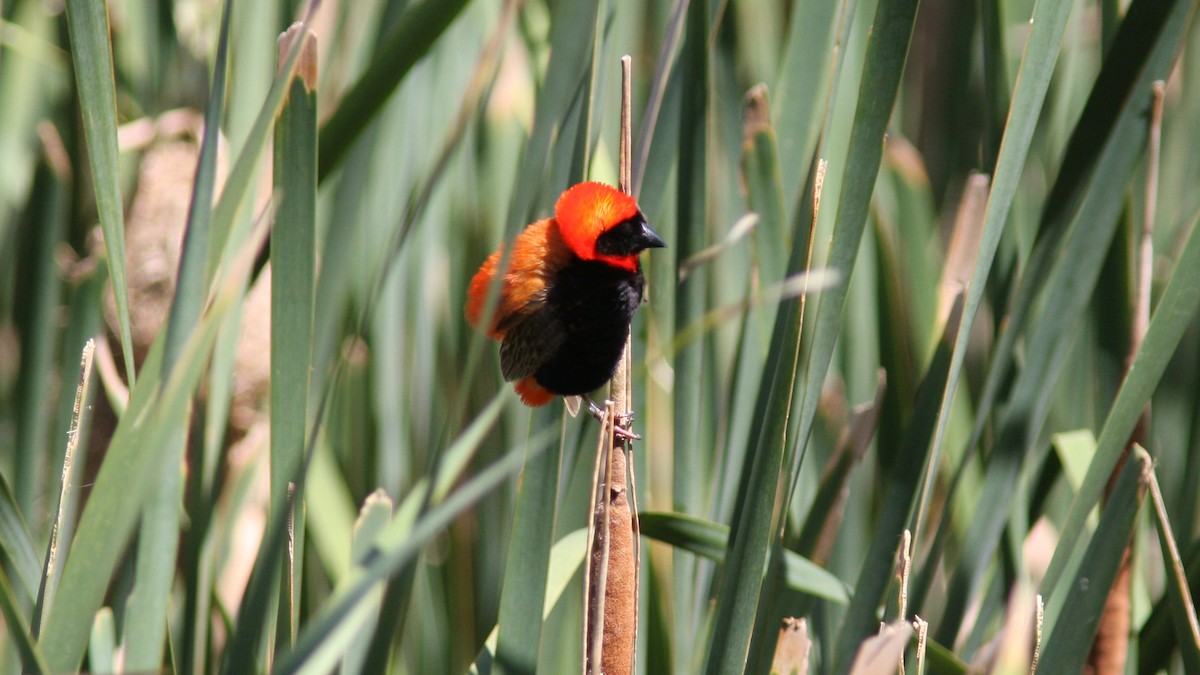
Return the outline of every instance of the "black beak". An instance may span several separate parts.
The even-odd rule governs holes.
[[[641,224],[641,230],[639,234],[639,242],[643,249],[654,248],[662,248],[666,247],[666,243],[662,239],[654,230],[650,228],[648,224],[643,221]]]
[[[667,246],[661,237],[648,226],[642,214],[638,214],[609,229],[600,236],[595,245],[597,253],[602,255],[623,256],[635,255],[648,248],[661,248]]]

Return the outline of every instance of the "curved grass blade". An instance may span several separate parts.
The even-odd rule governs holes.
[[[20,360],[14,396],[16,431],[13,452],[14,471],[12,475],[18,503],[26,513],[37,513],[36,507],[46,483],[47,434],[51,428],[49,403],[54,377],[54,354],[56,343],[56,322],[62,285],[54,257],[55,251],[65,232],[68,214],[65,184],[69,181],[69,169],[45,156],[37,164],[25,217],[26,225],[18,230],[13,316],[21,338]]]
[[[557,605],[568,585],[582,566],[586,555],[588,530],[583,527],[568,534],[555,543],[551,550],[547,575],[546,592],[541,619],[545,620]],[[468,672],[472,675],[487,675],[491,673],[494,665],[498,635],[498,626],[491,631],[482,648]]]
[[[31,538],[20,509],[16,502],[15,496],[4,477],[0,473],[0,565],[15,572],[17,576],[17,590],[27,598],[34,598],[37,592],[40,565]]]
[[[882,145],[906,60],[917,8],[916,0],[881,0],[877,7],[867,46],[848,150],[845,156],[834,230],[826,264],[839,272],[842,278],[849,279],[856,261],[882,156]],[[821,389],[831,362],[848,291],[848,284],[822,294],[815,312],[815,324],[809,333],[804,380],[799,399],[800,404],[796,435],[791,441],[799,450],[790,461],[791,476],[797,475],[814,422]]]
[[[238,629],[231,644],[226,650],[221,668],[223,673],[236,673],[239,664],[252,661],[270,615],[277,577],[274,573],[282,558],[285,541],[287,513],[277,507],[263,536],[250,580],[237,613]],[[443,454],[445,469],[434,483],[432,496],[435,503],[440,503],[467,464],[488,431],[495,423],[507,397],[497,396],[471,423]],[[397,539],[410,536],[429,489],[424,479],[417,483],[397,509],[387,529],[391,537]],[[297,494],[304,495],[304,483],[308,474],[306,468],[296,475]],[[314,425],[319,424],[329,400],[327,393],[314,416]],[[314,449],[310,446],[305,460],[309,462]],[[322,638],[313,638],[313,643],[319,643]],[[316,441],[310,437],[310,445]]]
[[[158,669],[162,664],[163,643],[166,639],[168,606],[174,580],[182,513],[179,508],[183,487],[179,467],[183,461],[186,431],[191,415],[187,414],[182,427],[162,448],[164,472],[159,473],[142,515],[138,545],[135,589],[131,594],[122,634],[125,647],[125,666],[134,671]],[[173,299],[168,317],[161,370],[163,379],[169,377],[201,315],[206,298],[205,274],[217,163],[217,142],[224,103],[232,1],[227,0],[223,9],[212,83],[205,113],[204,132],[196,169]]]
[[[30,625],[24,612],[21,608],[21,603],[4,569],[0,566],[0,611],[7,626],[7,633],[11,638],[21,659],[23,673],[47,673],[51,672],[32,634]]]
[[[1042,587],[1051,604],[1062,591],[1059,584],[1078,541],[1083,534],[1087,515],[1100,500],[1110,475],[1144,407],[1152,395],[1173,353],[1200,305],[1200,229],[1193,220],[1187,244],[1179,257],[1172,275],[1154,311],[1149,328],[1112,406],[1099,437],[1095,456],[1089,467],[1082,486],[1071,505]]]
[[[334,115],[321,127],[319,142],[318,181],[324,180],[340,162],[358,137],[382,107],[414,65],[421,59],[467,5],[470,0],[425,0],[409,8],[373,58],[369,67],[341,100]]]
[[[1132,454],[1121,473],[1101,517],[1100,522],[1058,614],[1069,619],[1059,622],[1055,616],[1048,616],[1047,625],[1054,626],[1049,632],[1037,664],[1037,673],[1057,673],[1080,672],[1093,641],[1101,612],[1123,556],[1124,549],[1130,538],[1148,482],[1152,463],[1148,454],[1139,448]],[[1048,612],[1054,612],[1052,599]]]
[[[556,520],[562,447],[560,443],[559,451],[540,455],[527,461],[520,476],[500,600],[499,627],[496,656],[501,672],[536,672],[542,629],[542,612],[546,590],[547,575]],[[546,419],[546,415],[535,415],[534,419]]]
[[[1040,237],[1028,262],[992,357],[968,448],[976,447],[1003,383],[1009,377],[1013,348],[1035,306],[1058,307],[1043,316],[1029,338],[1024,366],[1017,376],[999,426],[999,453],[992,457],[984,489],[996,506],[974,522],[952,583],[955,589],[940,638],[951,639],[947,632],[965,608],[962,601],[971,594],[995,546],[995,534],[1007,516],[1014,479],[1029,446],[1040,431],[1048,409],[1049,395],[1065,361],[1066,351],[1075,332],[1071,329],[1090,296],[1124,205],[1124,192],[1144,146],[1146,120],[1141,113],[1153,81],[1169,68],[1179,41],[1187,3],[1179,3],[1172,9],[1159,2],[1134,2],[1125,20],[1119,49],[1109,54],[1066,152],[1060,172],[1044,210]],[[932,567],[924,569],[917,589],[928,588]],[[1034,299],[1044,290],[1047,297],[1037,306]]]
[[[884,499],[855,588],[855,592],[842,624],[835,660],[835,668],[848,668],[861,641],[873,631],[878,623],[876,611],[894,574],[896,552],[915,506],[922,469],[929,461],[930,444],[939,411],[941,387],[949,371],[953,346],[959,333],[965,332],[962,317],[962,297],[961,293],[953,305],[941,339],[919,387],[911,416],[891,471],[884,473]]]
[[[76,81],[88,150],[98,217],[103,231],[114,295],[119,333],[128,382],[131,389],[135,383],[135,375],[126,272],[124,225],[117,141],[116,98],[107,3],[88,0],[71,0],[66,3],[68,27]]]
[[[1072,3],[1041,0],[1034,6],[1029,39],[1025,48],[1009,115],[989,193],[980,244],[970,281],[967,287],[962,325],[969,327],[973,325],[1008,216],[1053,73],[1063,34]],[[933,470],[937,465],[950,415],[951,406],[960,376],[970,330],[962,330],[958,334],[955,344],[924,482],[913,538],[915,547],[922,533],[925,507],[931,497]]]
[[[643,535],[716,562],[722,562],[725,558],[730,530],[728,526],[684,514],[656,512],[643,512],[639,514],[640,531]],[[846,584],[833,574],[805,557],[790,551],[785,551],[779,572],[784,583],[791,589],[839,604],[849,603],[851,593]]]
[[[185,414],[221,325],[246,285],[257,246],[266,229],[260,229],[259,236],[251,239],[228,271],[208,311],[190,337],[172,376],[164,380],[159,377],[163,339],[157,340],[146,361],[146,376],[132,392],[129,406],[116,429],[68,553],[57,601],[50,611],[40,645],[54,673],[76,670],[85,650],[94,615],[100,607],[113,574],[133,530],[139,510],[151,490],[154,478],[166,469],[160,449],[182,427]]]
[[[309,620],[296,642],[294,649],[282,657],[275,669],[277,673],[308,672],[315,664],[326,663],[331,653],[339,656],[356,628],[352,611],[377,583],[399,572],[415,558],[424,544],[447,526],[465,510],[517,473],[526,461],[545,451],[553,437],[546,432],[533,437],[523,451],[513,450],[448,495],[445,501],[430,508],[411,528],[397,527],[396,520],[381,537],[377,553],[359,576],[337,592],[328,605]]]

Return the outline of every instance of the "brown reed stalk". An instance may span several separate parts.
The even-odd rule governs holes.
[[[591,674],[619,675],[633,672],[637,632],[638,570],[639,552],[633,492],[633,473],[627,454],[631,449],[630,440],[614,433],[614,424],[629,430],[632,408],[632,392],[629,381],[631,358],[631,336],[627,341],[610,386],[610,398],[605,409],[605,422],[602,427],[593,484],[592,521],[589,528],[588,576],[585,585],[585,614],[584,673]],[[631,58],[627,55],[622,58],[622,91],[619,188],[628,195],[631,191]]]

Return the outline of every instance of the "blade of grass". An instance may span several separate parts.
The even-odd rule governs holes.
[[[744,664],[759,599],[766,551],[770,550],[777,476],[780,466],[788,466],[792,477],[797,475],[815,416],[817,400],[830,363],[848,288],[842,285],[823,294],[816,312],[816,326],[801,394],[798,432],[794,438],[764,432],[759,439],[748,489],[741,494],[751,495],[747,510],[740,515],[723,577],[728,582],[721,585],[709,662],[709,672],[729,672]],[[858,102],[843,177],[828,264],[848,280],[857,254],[882,153],[882,141],[896,96],[915,17],[917,2],[884,0],[879,3],[868,42]],[[766,406],[777,411],[766,418],[787,421],[786,411],[791,408],[791,396],[772,395]],[[790,444],[799,449],[793,457],[785,458],[782,450]],[[785,495],[783,508],[786,513],[788,499]]]
[[[677,125],[678,151],[674,226],[664,233],[672,246],[665,251],[676,260],[666,262],[673,267],[676,261],[689,259],[707,248],[708,198],[707,136],[710,126],[710,62],[711,2],[691,1],[684,16],[683,39],[678,66],[679,89],[668,92],[678,94],[679,103]],[[671,492],[674,510],[685,513],[703,512],[703,499],[696,476],[711,475],[709,453],[700,453],[708,426],[702,411],[705,366],[704,353],[711,338],[708,334],[677,351],[671,365],[675,372],[689,374],[674,381],[672,394],[673,440]],[[703,316],[710,271],[702,268],[690,274],[686,280],[673,285],[669,310],[673,312],[672,334],[676,334]],[[673,601],[686,617],[695,617],[702,606],[697,594],[695,561],[682,556],[674,556]],[[674,632],[675,670],[681,670],[691,654],[701,649],[697,620],[678,621]],[[710,652],[721,642],[717,640],[709,644]]]
[[[303,464],[309,393],[316,266],[317,46],[315,34],[298,24],[280,36],[279,55],[281,67],[293,42],[302,42],[300,64],[275,126],[273,175],[276,193],[281,196],[270,242],[272,264],[271,285],[271,430],[270,475],[272,503],[286,503],[290,480]],[[294,640],[299,620],[303,555],[294,558],[285,571],[286,615],[290,621],[285,635]],[[291,505],[295,551],[303,551],[304,538],[303,499],[299,496]]]
[[[90,632],[88,647],[88,666],[92,672],[102,672],[115,671],[117,667],[117,654],[119,647],[116,634],[116,622],[113,610],[108,607],[103,607],[97,613]]]
[[[742,323],[735,375],[730,379],[735,383],[726,414],[734,423],[727,432],[726,446],[715,488],[716,513],[728,512],[730,505],[742,502],[748,476],[741,468],[748,465],[746,455],[754,446],[749,441],[760,426],[758,392],[763,386],[762,365],[765,359],[778,359],[778,345],[796,343],[783,334],[773,335],[767,332],[779,324],[779,311],[774,300],[767,301],[768,289],[789,272],[789,257],[797,259],[796,267],[802,269],[807,247],[806,226],[794,243],[786,230],[791,224],[785,210],[775,129],[771,123],[766,86],[756,85],[745,97],[742,148],[742,178],[747,188],[746,201],[752,212],[735,223],[725,240],[680,263],[680,280],[688,265],[707,256],[708,252],[725,250],[734,240],[735,234],[750,217],[754,227],[753,240],[757,261],[756,283],[750,286],[742,307],[735,315],[718,309],[709,312],[688,327],[677,331],[670,349],[675,350],[687,341],[727,323],[731,317],[746,311],[747,317]],[[806,277],[790,295],[795,298],[811,289]],[[758,316],[749,315],[754,307]]]
[[[709,669],[720,668],[728,670],[739,657],[745,668],[754,631],[755,619],[766,610],[760,602],[772,561],[778,555],[775,522],[779,472],[786,463],[789,411],[793,407],[805,297],[789,300],[774,314],[774,326],[762,379],[759,383],[747,447],[752,450],[740,460],[741,471],[734,507],[735,533],[731,540],[726,565],[722,568],[714,637],[709,649]],[[789,272],[808,269],[811,261],[812,233],[824,175],[824,163],[814,163],[809,176],[809,191],[803,203],[787,266]],[[777,168],[773,171],[774,140],[768,136],[767,178],[775,174],[776,179],[766,181],[751,193],[752,202],[766,218],[783,219],[783,196]],[[732,611],[739,613],[732,621],[745,621],[746,625],[729,634],[721,615]],[[765,227],[767,232],[783,230],[782,222]],[[803,288],[805,293],[815,290],[805,282]],[[765,177],[756,172],[749,176],[756,180]],[[760,103],[765,115],[766,100]]]
[[[335,113],[321,128],[319,141],[318,182],[323,181],[337,166],[372,119],[376,115],[412,68],[430,49],[467,5],[470,0],[423,0],[407,9],[394,29],[379,48],[370,65],[338,103]]]
[[[1096,82],[1066,154],[1042,216],[1042,231],[1028,263],[989,365],[987,379],[976,410],[975,426],[968,448],[975,448],[1009,371],[1013,349],[1035,305],[1035,296],[1044,290],[1047,296],[1041,303],[1057,311],[1045,313],[1030,340],[1025,365],[1018,374],[997,433],[1005,439],[996,445],[1001,451],[989,466],[984,489],[997,507],[973,523],[970,540],[951,583],[956,586],[944,626],[955,626],[970,585],[976,585],[995,543],[995,533],[1007,516],[1012,501],[1003,496],[1011,491],[1027,449],[1040,432],[1055,381],[1065,361],[1066,351],[1075,332],[1071,329],[1090,296],[1124,203],[1124,192],[1144,143],[1142,107],[1156,73],[1166,72],[1179,39],[1178,32],[1163,33],[1171,16],[1181,23],[1183,16],[1166,11],[1165,3],[1134,3],[1127,17],[1121,50],[1112,52]],[[933,567],[923,569],[917,588],[926,589]],[[1147,40],[1147,35],[1158,35],[1157,44]],[[938,639],[951,639],[944,632]],[[1120,101],[1119,110],[1111,102]]]
[[[549,566],[547,574],[546,594],[541,620],[547,619],[562,597],[569,583],[582,567],[586,553],[588,532],[586,528],[582,528],[565,535],[551,549]],[[474,662],[468,671],[472,675],[489,675],[493,670],[498,633],[498,626],[490,632]]]
[[[356,515],[350,491],[332,450],[327,444],[321,443],[315,448],[307,479],[310,483],[307,492],[306,524],[312,535],[310,540],[320,559],[325,573],[335,585],[348,575],[352,563],[350,550],[346,545],[347,534],[353,531]]]
[[[975,263],[966,291],[963,320],[967,330],[959,331],[954,347],[929,461],[927,465],[914,530],[914,546],[918,546],[924,525],[924,513],[932,493],[934,472],[937,467],[970,334],[1006,223],[1054,69],[1067,19],[1072,3],[1041,0],[1034,7],[1029,38],[1024,51],[1010,110],[991,185],[984,217],[983,230]]]
[[[1167,669],[1183,630],[1176,617],[1173,596],[1169,591],[1167,596],[1158,600],[1138,633],[1138,673],[1156,673]],[[1192,543],[1182,562],[1182,571],[1188,587],[1193,588],[1200,587],[1200,540]]]
[[[129,600],[122,633],[124,639],[126,666],[134,671],[159,669],[162,664],[163,644],[167,637],[167,616],[170,596],[174,586],[181,517],[180,503],[183,492],[182,468],[187,431],[191,417],[190,413],[184,416],[183,423],[162,449],[164,471],[159,474],[143,510],[138,540],[136,583]],[[217,159],[217,142],[224,99],[232,1],[224,3],[209,99],[206,109],[204,133],[196,169],[173,299],[168,317],[161,370],[163,379],[169,379],[189,336],[195,328],[205,303],[205,276]]]
[[[49,609],[53,607],[62,573],[62,568],[59,550],[63,543],[69,541],[69,532],[67,526],[69,512],[75,503],[71,496],[81,462],[77,462],[76,453],[80,445],[81,429],[85,429],[92,398],[91,387],[91,377],[95,344],[90,338],[85,345],[81,356],[80,373],[74,402],[72,423],[62,465],[61,480],[55,519],[52,524],[32,621],[35,636],[40,636],[45,628],[44,622]]]
[[[56,342],[56,323],[61,285],[54,257],[55,247],[64,233],[67,216],[64,181],[69,179],[69,168],[53,166],[51,158],[44,157],[37,164],[25,224],[20,231],[13,315],[21,337],[20,361],[15,394],[16,413],[15,466],[13,477],[17,500],[24,512],[35,516],[40,494],[46,484],[47,435],[50,429],[50,400]]]
[[[208,99],[205,110],[203,135],[192,189],[176,281],[176,289],[167,324],[167,336],[164,348],[162,371],[165,377],[169,377],[185,342],[199,319],[205,300],[205,265],[208,258],[213,198],[216,177],[219,124],[224,108],[232,6],[232,0],[227,0],[223,5],[219,36]]]
[[[380,538],[377,554],[360,575],[338,592],[332,600],[305,625],[292,650],[281,657],[275,669],[277,673],[307,672],[314,664],[326,662],[331,653],[340,654],[356,628],[352,611],[377,583],[398,572],[411,562],[426,542],[446,527],[466,509],[514,475],[528,459],[535,457],[550,446],[552,435],[543,432],[530,439],[524,450],[512,450],[449,495],[445,501],[430,508],[411,528],[397,527],[395,521]]]
[[[1075,260],[1091,261],[1091,256],[1057,254],[1059,250],[1080,251],[1089,242],[1109,239],[1123,203],[1123,188],[1144,145],[1144,107],[1153,82],[1166,74],[1174,57],[1185,22],[1187,3],[1142,2],[1133,3],[1122,25],[1120,48],[1109,53],[1075,130],[1043,212],[1038,240],[1029,261],[990,365],[979,409],[974,437],[979,437],[983,416],[988,413],[1009,370],[1015,339],[1023,330],[1033,308],[1035,295],[1045,288],[1059,292],[1050,306],[1062,307],[1073,301],[1061,284],[1045,284],[1054,264],[1063,266],[1066,279],[1084,275],[1087,269],[1082,265],[1075,267]],[[1093,284],[1072,284],[1074,295],[1089,292]],[[1097,233],[1094,223],[1105,226]]]
[[[1088,469],[1083,485],[1073,502],[1062,529],[1059,542],[1043,582],[1042,591],[1051,601],[1060,591],[1059,582],[1066,569],[1067,562],[1083,532],[1085,519],[1102,495],[1109,476],[1143,408],[1149,400],[1182,336],[1200,304],[1200,229],[1193,220],[1191,233],[1151,318],[1150,326],[1111,408],[1098,440],[1096,455]]]
[[[733,523],[742,523],[743,513],[753,505],[755,484],[762,488],[763,472],[773,466],[778,473],[783,458],[762,458],[764,446],[773,454],[782,448],[787,426],[787,411],[791,408],[798,369],[805,300],[805,294],[796,298],[787,300],[775,315],[775,322],[755,401],[747,446],[755,453],[744,457],[734,502]],[[814,161],[809,175],[806,193],[800,212],[803,216],[793,241],[788,266],[789,274],[810,269],[814,230],[817,219],[825,169],[824,162]],[[780,439],[779,443],[770,443],[768,439]],[[760,501],[757,506],[761,508],[766,505]],[[773,483],[770,488],[774,494],[775,487]]]
[[[221,322],[246,284],[258,238],[251,238],[234,265],[230,266],[207,313],[189,339],[174,374],[164,382],[159,376],[163,339],[157,340],[147,359],[147,377],[134,388],[128,408],[117,427],[69,551],[56,605],[50,612],[40,645],[55,673],[76,670],[82,658],[94,614],[99,609],[142,504],[152,488],[152,478],[165,470],[160,449],[180,427]]]
[[[4,569],[0,567],[0,610],[7,625],[7,632],[21,657],[22,673],[47,673],[51,672],[39,649],[24,611],[21,607],[22,602],[18,597]]]
[[[239,627],[230,646],[226,649],[221,667],[222,673],[236,673],[239,666],[253,659],[267,623],[272,598],[276,588],[275,571],[282,560],[286,530],[286,511],[277,508],[264,532],[252,573],[237,614]],[[444,452],[447,465],[462,471],[497,418],[507,398],[498,395],[492,402]],[[387,530],[391,540],[407,540],[413,536],[429,491],[426,485],[419,482],[399,506]],[[327,629],[325,633],[312,636],[301,634],[292,649],[298,649],[308,641],[305,648],[311,651],[331,649],[340,654],[341,647],[320,644],[323,639],[337,639],[343,643],[349,636],[342,632],[336,636],[326,635],[333,629]],[[434,486],[435,503],[444,505],[438,490],[443,487],[448,495],[458,476],[447,470]],[[314,414],[314,428],[319,427],[330,400],[327,392]],[[373,581],[356,577],[355,581],[345,583],[348,588],[353,582],[360,595],[368,592]],[[341,617],[328,620],[328,626],[335,625],[355,605],[356,599],[340,605]],[[298,494],[303,495],[307,470],[303,468],[295,478]],[[305,461],[310,461],[314,446],[307,449]],[[311,435],[308,442],[311,447],[315,440]],[[405,561],[398,563],[401,572]],[[327,658],[323,652],[318,658]]]
[[[238,223],[238,217],[252,186],[257,185],[254,179],[263,151],[267,146],[268,136],[289,92],[299,64],[303,41],[296,41],[292,45],[277,74],[240,152],[233,162],[212,215],[211,234],[206,278],[211,279],[219,265],[241,249],[244,233],[232,231]],[[307,30],[317,6],[317,0],[309,0],[304,18],[299,22],[300,30]]]
[[[378,490],[367,497],[352,529],[352,549],[353,563],[358,569],[366,565],[375,551],[375,543],[393,516],[393,502],[382,490]],[[341,672],[347,675],[355,675],[362,672],[373,632],[375,619],[379,609],[379,604],[383,598],[383,589],[381,584],[377,592],[367,596],[360,606],[368,615],[364,622],[363,630],[359,631],[357,640],[348,645]]]
[[[1054,616],[1048,617],[1048,624],[1053,626],[1038,660],[1037,673],[1079,672],[1091,647],[1101,612],[1135,522],[1148,482],[1152,461],[1144,450],[1137,449],[1122,471],[1107,503],[1097,528],[1059,613],[1070,620],[1058,622]]]
[[[942,393],[941,386],[947,376],[952,360],[951,355],[958,333],[965,330],[962,315],[963,297],[961,293],[953,305],[942,337],[918,388],[912,414],[891,470],[885,473],[883,479],[884,502],[855,585],[855,592],[842,624],[835,657],[835,668],[848,668],[860,644],[878,625],[877,610],[894,573],[896,553],[903,533],[915,509],[921,473],[929,459],[930,443],[936,425]]]
[[[1182,559],[1172,529],[1156,474],[1152,467],[1149,474],[1149,488],[1162,556],[1167,566],[1166,576],[1167,586],[1165,594],[1169,604],[1182,659],[1186,672],[1200,672],[1200,624],[1197,620],[1195,605]]]
[[[677,115],[664,113],[664,100],[678,100],[678,96],[667,96],[668,85],[673,81],[679,81],[673,75],[676,61],[675,52],[683,35],[684,19],[691,0],[674,0],[667,21],[666,34],[660,48],[645,108],[635,141],[637,145],[636,158],[636,166],[631,168],[634,181],[633,195],[637,196],[642,194],[642,188],[655,137],[655,130],[661,118],[677,119]],[[657,137],[676,139],[678,135],[667,133]]]
[[[725,558],[730,531],[728,526],[684,514],[660,512],[641,512],[639,516],[641,534],[674,547],[717,562],[722,562]],[[781,579],[791,589],[840,604],[847,604],[852,596],[846,584],[833,574],[805,557],[790,551],[785,551],[780,571]]]
[[[813,92],[827,92],[833,73],[833,59],[837,53],[833,46],[841,15],[846,9],[846,0],[799,0],[792,8],[787,41],[775,81],[773,108],[776,118],[788,121],[778,129],[780,149],[789,157],[804,158],[813,156],[823,122],[821,104],[826,98]],[[809,168],[801,162],[787,161],[780,166],[780,179],[785,191],[785,204],[797,204]]]
[[[501,591],[498,622],[499,630],[496,652],[497,672],[530,673],[536,671],[542,632],[542,613],[546,589],[547,574],[557,514],[557,502],[562,453],[561,443],[558,452],[549,452],[528,460],[520,475],[513,515],[512,531],[507,554],[504,579]],[[535,415],[534,419],[549,422],[548,415]]]
[[[135,383],[135,375],[126,270],[124,226],[117,142],[116,98],[107,4],[86,0],[69,0],[66,4],[67,21],[78,94],[87,144],[97,211],[103,233],[116,307],[118,329],[128,384],[132,388]]]
[[[896,97],[908,52],[917,5],[914,0],[881,0],[878,4],[867,44],[857,103],[844,162],[835,220],[836,224],[829,247],[826,265],[838,271],[843,279],[849,280],[857,257],[882,156],[882,143]],[[831,362],[848,291],[848,283],[822,294],[815,310],[815,323],[805,339],[808,345],[805,357],[805,374],[798,401],[800,405],[795,437],[789,440],[796,449],[789,463],[790,477],[798,475],[815,419],[820,392]],[[838,661],[848,667],[850,654]],[[784,506],[786,512],[790,499],[790,491]]]
[[[34,598],[37,591],[40,566],[33,545],[32,539],[14,494],[5,478],[0,473],[0,565],[15,572],[17,586],[13,589],[19,592],[26,598]]]

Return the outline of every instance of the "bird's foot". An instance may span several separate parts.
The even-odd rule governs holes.
[[[615,435],[628,441],[637,441],[641,440],[641,436],[634,432],[631,428],[634,418],[634,414],[631,412],[625,413],[617,414],[613,428]],[[589,413],[595,418],[603,424],[605,415],[605,410],[599,406],[588,396],[584,394],[583,398],[587,402]]]

